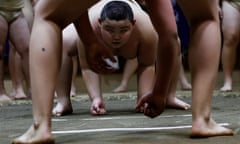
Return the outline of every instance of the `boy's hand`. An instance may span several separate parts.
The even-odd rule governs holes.
[[[155,96],[152,92],[145,95],[140,98],[137,105],[136,110],[139,111],[143,112],[144,114],[145,115],[151,118],[154,118],[159,115],[164,111],[166,102],[165,98],[155,94]]]

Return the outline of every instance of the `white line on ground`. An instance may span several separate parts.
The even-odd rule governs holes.
[[[67,119],[58,119],[54,118],[53,120],[52,118],[52,121],[57,122],[67,121]]]
[[[187,125],[183,126],[179,126],[165,127],[150,127],[134,128],[106,128],[92,129],[74,130],[58,131],[52,131],[53,134],[66,134],[83,133],[88,133],[105,132],[112,132],[129,131],[154,131],[165,130],[178,129],[191,128],[191,125]],[[218,125],[227,126],[230,124],[228,123],[222,123]]]
[[[149,118],[145,116],[123,116],[121,117],[104,117],[92,118],[80,119],[82,120],[86,121],[85,120],[89,121],[90,119],[90,121],[101,120],[113,120],[117,119],[115,120],[120,119],[129,119],[144,118]],[[163,118],[178,117],[189,117],[193,116],[190,114],[186,114],[188,115],[172,115],[160,116],[158,117]]]
[[[116,120],[121,119],[119,120],[124,119],[137,119],[142,118],[140,119],[144,118],[148,118],[145,116],[125,116],[119,117],[120,116],[116,117],[102,117],[94,118],[90,118],[80,119],[83,121],[89,121],[104,120]],[[185,114],[187,115],[173,115],[159,116],[160,118],[164,118],[179,117],[190,117],[193,115],[189,114]],[[63,121],[67,121],[67,119],[61,119],[53,118],[52,121],[59,122]]]

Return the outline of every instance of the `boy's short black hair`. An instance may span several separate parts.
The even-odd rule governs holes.
[[[134,17],[133,12],[131,8],[128,3],[121,1],[119,1],[115,0],[117,1],[112,1],[106,4],[103,8],[101,12],[100,19],[102,21],[103,21],[107,18],[111,20],[116,20],[116,21],[129,19],[130,21],[134,21]]]

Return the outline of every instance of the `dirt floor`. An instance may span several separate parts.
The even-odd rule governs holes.
[[[52,117],[52,132],[55,138],[57,144],[177,144],[240,144],[240,92],[238,87],[234,87],[234,92],[224,93],[218,91],[219,85],[217,85],[212,104],[212,116],[218,123],[234,130],[234,136],[225,136],[200,139],[192,139],[189,137],[189,133],[191,126],[191,110],[186,110],[166,109],[163,114],[156,118],[152,119],[148,118],[141,114],[134,112],[136,100],[136,94],[135,87],[131,86],[129,92],[115,94],[110,92],[109,90],[116,86],[120,79],[120,76],[115,77],[115,82],[107,78],[104,82],[104,98],[108,114],[103,116],[92,116],[89,112],[90,101],[83,88],[78,88],[78,95],[72,98],[74,113],[71,115],[60,117]],[[0,104],[0,144],[6,144],[11,143],[11,140],[25,132],[32,122],[32,106],[30,100],[19,100]],[[177,96],[191,105],[191,91],[177,91]],[[129,84],[134,85],[135,81],[135,77]]]

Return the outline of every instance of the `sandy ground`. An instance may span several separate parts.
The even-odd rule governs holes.
[[[136,96],[135,85],[134,87],[135,79],[134,77],[130,83],[131,87],[129,92],[116,94],[110,92],[109,90],[116,86],[120,79],[120,76],[115,76],[114,81],[107,79],[104,82],[104,98],[108,114],[103,116],[92,116],[89,111],[90,102],[83,87],[82,88],[78,87],[78,95],[72,99],[74,111],[72,115],[52,118],[52,130],[57,144],[138,144],[203,144],[240,144],[240,99],[239,82],[234,88],[234,92],[224,93],[218,91],[218,84],[214,93],[212,108],[212,116],[218,123],[234,130],[234,136],[226,136],[198,139],[192,139],[189,137],[189,133],[191,126],[191,110],[183,111],[185,110],[166,109],[162,115],[154,119],[148,118],[141,114],[134,112]],[[32,106],[30,100],[19,100],[0,104],[0,144],[6,144],[10,143],[12,139],[22,134],[29,127],[32,122]],[[191,104],[191,92],[177,90],[177,96],[183,100]],[[81,86],[81,79],[81,78],[77,81]],[[238,82],[237,77],[235,80]]]

